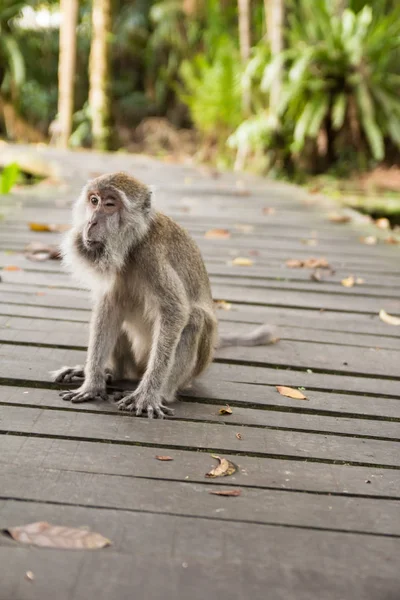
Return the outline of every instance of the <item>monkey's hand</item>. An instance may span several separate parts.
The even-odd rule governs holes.
[[[105,384],[100,384],[96,385],[90,384],[85,382],[81,387],[75,390],[61,392],[60,395],[65,401],[70,401],[74,403],[78,403],[83,402],[97,400],[107,400],[107,394]]]
[[[135,411],[137,416],[144,414],[147,414],[147,418],[163,418],[174,414],[174,410],[164,405],[162,396],[156,392],[150,394],[144,391],[137,390],[134,392],[128,393],[126,396],[117,402],[117,406],[120,410],[131,411],[131,412]]]
[[[52,371],[51,374],[54,381],[58,383],[70,383],[76,380],[80,380],[84,379],[84,368],[82,365],[78,365],[74,367],[63,367],[55,371]]]

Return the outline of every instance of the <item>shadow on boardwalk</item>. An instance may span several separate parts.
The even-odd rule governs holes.
[[[391,600],[400,597],[398,558],[400,545],[399,374],[400,341],[397,329],[378,320],[379,310],[400,314],[399,249],[387,245],[365,246],[358,239],[368,230],[352,223],[339,225],[329,222],[325,205],[303,203],[305,194],[296,188],[245,176],[223,175],[216,178],[192,167],[166,165],[145,157],[42,151],[43,160],[52,162],[65,181],[60,187],[43,186],[4,200],[5,220],[0,223],[0,266],[22,268],[2,271],[0,287],[1,360],[0,365],[0,528],[40,520],[77,527],[87,525],[111,539],[114,546],[100,551],[49,551],[20,546],[5,537],[0,537],[0,599],[103,600],[133,598],[177,600],[270,598],[284,600]],[[210,275],[214,297],[231,304],[230,310],[218,310],[222,330],[240,331],[266,321],[279,326],[281,341],[272,347],[221,349],[212,367],[177,406],[174,419],[154,422],[120,414],[105,403],[74,405],[62,403],[47,372],[64,364],[76,364],[84,361],[90,305],[87,292],[76,288],[57,261],[30,262],[23,255],[24,246],[33,240],[58,243],[59,234],[30,232],[27,222],[67,223],[72,201],[87,178],[112,170],[125,170],[157,187],[156,206],[186,226],[201,248]],[[322,281],[311,280],[309,269],[289,269],[286,260],[314,257],[326,257],[335,273],[324,273]],[[214,464],[211,453],[227,456],[240,467],[234,476],[211,481],[203,476]],[[295,400],[278,395],[275,385],[305,388],[308,400]],[[203,234],[212,227],[230,230],[228,239],[206,239]],[[211,490],[241,488],[241,497],[231,498],[209,495]],[[340,280],[351,275],[364,279],[364,284],[345,289]],[[235,257],[249,258],[254,264],[244,267],[231,264]],[[219,408],[229,403],[233,415],[219,415]],[[171,463],[154,460],[159,453],[173,457]],[[25,579],[25,571],[34,572],[34,582]]]

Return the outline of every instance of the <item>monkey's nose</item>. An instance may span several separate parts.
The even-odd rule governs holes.
[[[92,218],[89,222],[88,227],[88,231],[92,230],[97,224],[98,222],[97,218]]]

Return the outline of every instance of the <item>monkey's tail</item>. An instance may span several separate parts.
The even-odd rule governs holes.
[[[274,343],[279,340],[276,328],[266,324],[264,324],[246,334],[238,335],[233,334],[231,335],[220,335],[217,344],[217,348],[221,348],[231,346],[255,346],[266,345]]]

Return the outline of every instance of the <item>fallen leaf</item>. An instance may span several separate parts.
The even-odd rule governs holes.
[[[275,208],[271,207],[264,207],[262,211],[264,215],[270,215],[275,214],[276,210]]]
[[[31,231],[42,232],[62,232],[66,231],[70,229],[70,225],[64,224],[50,224],[30,222],[28,226]]]
[[[398,317],[393,316],[389,314],[383,309],[381,309],[379,313],[379,318],[384,322],[390,325],[399,326],[400,324],[400,318]]]
[[[222,309],[227,311],[231,310],[232,306],[232,304],[223,300],[215,300],[214,303],[217,309]]]
[[[34,573],[31,571],[27,571],[25,574],[25,578],[30,581],[33,581],[35,578]]]
[[[361,285],[365,283],[365,280],[363,278],[357,277],[356,279],[356,283],[357,285]]]
[[[389,229],[390,227],[390,220],[384,217],[376,220],[375,223],[376,226],[381,229]]]
[[[220,457],[216,455],[212,455],[212,459],[213,458],[219,461],[219,465],[207,473],[206,473],[205,477],[209,477],[211,478],[225,476],[229,476],[233,474],[237,471],[237,466],[229,460]]]
[[[351,220],[350,216],[337,213],[330,213],[328,216],[329,221],[333,222],[334,223],[346,223],[350,221]]]
[[[244,233],[250,233],[254,231],[254,227],[253,225],[245,224],[235,224],[234,226],[236,230],[241,232]]]
[[[15,265],[5,265],[2,270],[5,271],[20,271],[24,270],[20,267]]]
[[[3,532],[8,534],[15,540],[22,543],[45,547],[69,549],[98,549],[112,544],[112,542],[100,534],[84,529],[73,528],[62,526],[52,525],[46,522],[36,522],[27,525],[5,529]]]
[[[377,240],[376,236],[367,236],[365,237],[361,237],[360,240],[363,243],[367,245],[376,245],[378,240]]]
[[[258,256],[260,255],[260,251],[258,250],[249,250],[248,252],[250,256]]]
[[[317,185],[314,186],[309,188],[308,191],[308,193],[313,194],[319,193],[321,191],[322,187],[322,186],[317,184]]]
[[[221,415],[228,414],[232,414],[232,412],[233,412],[231,408],[227,403],[226,407],[219,409],[219,414]]]
[[[313,269],[322,268],[331,269],[330,265],[326,259],[322,257],[322,258],[297,259],[288,259],[285,263],[287,267],[292,268],[309,268]]]
[[[353,275],[348,277],[341,280],[341,285],[345,287],[353,287],[355,284],[356,281]]]
[[[173,457],[167,456],[156,455],[155,458],[160,461],[171,461],[175,459],[171,458]]]
[[[242,439],[242,435],[239,433],[237,433],[236,432],[235,437],[240,440]]]
[[[211,229],[206,232],[204,237],[208,239],[225,239],[230,238],[230,233],[228,230],[224,229]]]
[[[24,252],[27,259],[34,261],[39,262],[47,260],[60,260],[62,259],[60,248],[56,245],[47,245],[40,242],[32,242],[25,247]]]
[[[236,497],[241,495],[241,490],[239,489],[234,489],[232,490],[226,490],[210,491],[209,493],[213,495],[223,496],[232,497]]]
[[[303,239],[302,238],[301,243],[308,246],[316,246],[318,245],[318,241],[315,239]]]
[[[300,399],[307,400],[308,398],[303,394],[299,390],[284,386],[276,386],[277,391],[282,395],[293,399]]]
[[[254,264],[252,260],[248,258],[242,257],[236,257],[232,262],[233,265],[238,266],[251,266]]]
[[[400,242],[400,240],[393,236],[389,236],[384,240],[386,244],[399,244]]]

